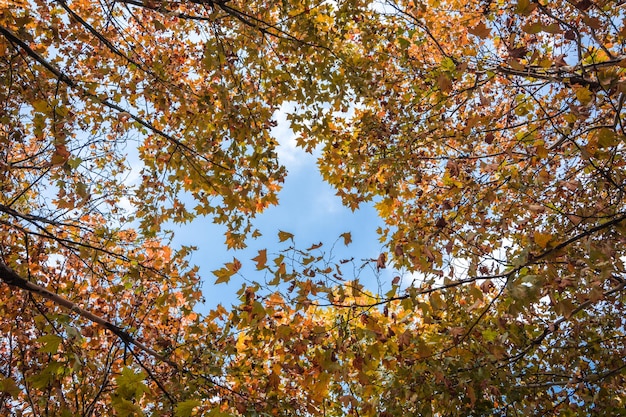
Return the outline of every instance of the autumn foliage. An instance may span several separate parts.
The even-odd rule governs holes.
[[[619,0],[391,0],[285,1],[195,0],[3,0],[0,9],[0,415],[61,416],[404,415],[620,415],[626,407],[625,253],[626,243],[626,138],[624,105],[626,94],[626,10]],[[276,154],[275,112],[282,107],[302,149],[321,149],[320,172],[349,208],[373,203],[386,226],[379,231],[387,250],[367,268],[376,277],[391,269],[395,278],[376,287],[367,286],[358,262],[329,256],[335,237],[322,244],[300,246],[297,236],[278,230],[278,246],[262,250],[251,260],[236,259],[203,278],[188,259],[194,248],[171,246],[171,229],[203,215],[226,227],[225,248],[240,248],[257,233],[254,216],[275,203],[286,172]],[[239,292],[240,304],[200,314],[201,279],[228,282],[247,263],[258,271]],[[345,232],[335,244],[349,246],[352,236]]]

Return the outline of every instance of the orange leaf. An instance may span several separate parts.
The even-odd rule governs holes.
[[[534,235],[534,240],[537,245],[541,248],[546,248],[548,244],[551,240],[552,239],[552,235],[548,233],[535,232]]]
[[[264,249],[258,251],[258,255],[255,257],[251,259],[256,262],[256,268],[257,270],[261,270],[265,268],[266,267],[267,257],[267,251],[268,250]]]

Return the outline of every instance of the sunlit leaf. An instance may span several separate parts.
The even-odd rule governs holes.
[[[279,241],[282,242],[283,242],[290,239],[293,240],[294,235],[290,233],[282,231],[279,231],[278,233]]]
[[[267,256],[267,249],[263,249],[258,251],[258,255],[252,259],[256,264],[256,269],[259,270],[266,268]]]

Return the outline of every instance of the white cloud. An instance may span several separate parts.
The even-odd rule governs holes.
[[[308,153],[297,145],[297,135],[291,130],[289,122],[286,117],[288,112],[294,109],[294,103],[285,103],[274,114],[274,118],[277,123],[277,127],[273,128],[271,133],[277,140],[279,144],[277,151],[280,163],[284,165],[291,173],[301,170],[305,167],[315,169],[316,159],[320,154],[320,147],[316,148],[312,153]]]

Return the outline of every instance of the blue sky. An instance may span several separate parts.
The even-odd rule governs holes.
[[[243,278],[234,276],[228,284],[214,285],[215,279],[211,271],[221,268],[225,262],[231,262],[234,256],[244,264],[242,274],[249,280],[262,280],[261,272],[255,271],[251,259],[257,255],[259,249],[268,248],[268,256],[278,248],[278,230],[294,233],[297,247],[303,249],[320,242],[324,242],[324,248],[329,248],[342,233],[351,231],[353,242],[346,249],[343,244],[337,246],[334,252],[338,259],[354,257],[356,261],[378,257],[383,247],[379,242],[376,230],[382,223],[371,204],[366,204],[354,212],[343,206],[332,188],[321,179],[316,163],[319,153],[310,154],[296,147],[294,134],[290,130],[282,112],[277,112],[276,117],[278,125],[273,132],[280,144],[278,151],[280,161],[288,168],[288,175],[279,196],[279,205],[271,207],[255,219],[255,225],[264,236],[249,240],[247,249],[236,251],[227,251],[224,242],[225,227],[213,224],[210,218],[200,218],[187,225],[176,227],[174,245],[194,245],[199,248],[190,261],[200,267],[200,273],[204,282],[203,289],[206,301],[205,308],[210,309],[220,303],[227,307],[236,302],[236,294],[243,282]]]

